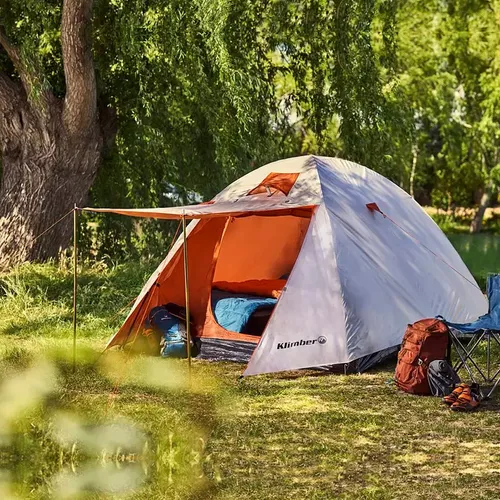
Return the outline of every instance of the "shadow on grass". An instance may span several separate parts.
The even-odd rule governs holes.
[[[344,370],[344,365],[335,365],[330,367],[306,369],[283,372],[268,375],[268,377],[279,380],[289,380],[300,379],[304,377],[309,377],[313,378],[318,377],[322,377],[336,375],[351,375],[355,374],[359,375],[361,374],[351,370],[346,372]],[[383,361],[379,363],[375,366],[370,368],[366,373],[375,374],[389,371],[394,371],[396,364],[397,352],[389,356]]]

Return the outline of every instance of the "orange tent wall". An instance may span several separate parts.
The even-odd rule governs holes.
[[[197,336],[258,342],[259,337],[227,331],[218,324],[213,316],[210,300],[213,281],[223,281],[238,282],[253,279],[275,279],[291,271],[299,253],[311,218],[286,215],[281,216],[251,216],[239,218],[217,218],[200,220],[188,237],[188,264],[191,319],[195,326]],[[175,254],[158,276],[155,283],[138,308],[139,313],[129,318],[119,331],[113,344],[126,342],[130,332],[138,327],[137,321],[143,322],[149,310],[155,306],[171,302],[185,307],[183,248],[182,244]]]
[[[164,261],[150,278],[151,285],[140,302],[135,305],[131,313],[120,329],[107,346],[123,345],[134,338],[135,333],[142,325],[148,313],[153,307],[170,302],[185,306],[183,247],[181,243],[173,256]],[[213,257],[216,245],[220,242],[223,231],[226,225],[226,219],[221,218],[199,220],[188,236],[188,258],[190,297],[192,320],[199,320],[199,326],[203,325],[208,297],[208,293],[203,293],[203,289],[210,289],[211,271],[213,267]]]
[[[272,217],[252,216],[243,218],[232,219],[224,235],[216,266],[214,281],[229,281],[238,282],[247,280],[268,279],[278,279],[283,275],[290,272],[294,265],[311,219],[291,216],[276,216]]]

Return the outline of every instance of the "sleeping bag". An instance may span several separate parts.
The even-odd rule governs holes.
[[[146,327],[152,328],[160,333],[161,337],[160,344],[160,353],[162,357],[187,358],[186,335],[186,327],[184,322],[177,317],[173,316],[165,306],[159,306],[152,309],[149,314],[146,323]]]
[[[229,331],[241,333],[244,329],[253,313],[259,310],[266,309],[271,310],[277,303],[277,298],[252,296],[239,293],[237,294],[220,290],[213,289],[211,298],[214,317],[219,325]]]

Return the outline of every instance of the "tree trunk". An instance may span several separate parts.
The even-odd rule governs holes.
[[[410,195],[413,199],[414,197],[414,182],[416,171],[418,156],[418,148],[415,144],[412,148],[412,164],[410,176]]]
[[[18,80],[0,71],[0,144],[2,159],[2,175],[0,187],[0,272],[27,260],[43,260],[57,255],[70,242],[71,222],[69,218],[35,241],[37,237],[76,205],[84,204],[97,172],[104,145],[108,145],[114,139],[115,131],[114,113],[109,113],[109,108],[98,111],[96,82],[91,49],[91,28],[92,0],[64,0],[61,21],[61,39],[66,92],[63,99],[58,98],[42,84],[43,76],[33,72],[33,67],[24,64],[22,53],[10,40],[0,25],[0,44],[16,71]]]
[[[470,228],[470,233],[477,233],[481,232],[484,215],[491,202],[493,191],[493,184],[492,180],[489,180],[481,197],[480,203],[476,213],[471,223]]]
[[[71,209],[75,203],[80,206],[85,203],[90,188],[96,176],[103,143],[98,123],[80,137],[68,136],[61,125],[60,113],[52,113],[45,124],[27,108],[3,118],[10,120],[13,132],[2,150],[2,177],[0,187],[0,270],[6,270],[12,266],[25,261],[42,260],[57,256],[60,250],[67,246],[71,235],[71,218],[66,219],[36,241],[33,240]],[[61,110],[61,103],[52,102],[52,106]]]

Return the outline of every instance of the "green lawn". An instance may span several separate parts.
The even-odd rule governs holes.
[[[111,317],[137,293],[153,266],[137,265],[87,269],[82,273],[80,293],[78,360],[75,374],[71,366],[71,273],[48,265],[29,265],[0,280],[0,458],[0,498],[15,493],[21,498],[114,498],[127,494],[134,498],[301,499],[364,498],[500,498],[500,431],[497,400],[489,402],[474,414],[453,414],[436,399],[399,394],[390,382],[394,366],[385,366],[370,374],[343,376],[301,372],[238,379],[242,365],[195,361],[190,382],[185,361],[127,357],[122,354],[98,356],[100,351],[123,317]]]

